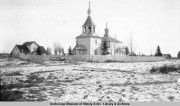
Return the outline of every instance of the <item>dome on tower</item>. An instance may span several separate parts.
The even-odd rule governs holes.
[[[91,13],[90,4],[90,0],[89,2],[89,7],[87,12],[89,16]]]
[[[106,23],[105,33],[108,34],[109,33],[108,24]]]
[[[89,1],[89,7],[87,13],[88,13],[88,17],[83,25],[84,26],[95,26],[95,25],[90,15],[91,14],[90,3]]]
[[[89,15],[85,22],[83,26],[95,26],[95,25],[91,17]]]

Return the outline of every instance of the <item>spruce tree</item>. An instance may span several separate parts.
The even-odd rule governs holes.
[[[62,55],[65,55],[63,46],[62,49]]]
[[[129,53],[129,50],[127,46],[126,45],[125,51],[126,57]]]
[[[71,55],[72,55],[72,52],[71,45],[68,50],[68,54]]]
[[[178,57],[180,60],[180,50],[177,55],[177,59]]]
[[[50,47],[47,47],[47,51],[48,55],[52,55],[52,52]]]
[[[156,56],[162,56],[162,55],[159,45],[158,45],[155,55]]]
[[[106,41],[103,41],[101,49],[102,51],[102,55],[106,55],[110,53],[107,51],[108,47],[108,46]]]

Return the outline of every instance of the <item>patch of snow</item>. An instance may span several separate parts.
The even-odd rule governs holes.
[[[48,62],[43,63],[47,65],[38,65],[33,63],[25,64],[21,67],[19,67],[20,62],[16,65],[12,67],[2,67],[0,70],[0,76],[6,75],[10,73],[16,72],[20,72],[21,76],[12,76],[11,75],[12,79],[18,77],[17,81],[22,80],[27,80],[27,75],[35,75],[45,78],[43,82],[31,87],[27,88],[21,88],[18,90],[26,92],[27,95],[23,95],[28,99],[32,99],[28,96],[34,96],[35,101],[39,94],[30,94],[26,91],[34,90],[43,96],[43,98],[49,101],[116,101],[114,102],[123,101],[149,101],[147,102],[156,101],[170,101],[173,97],[173,101],[180,101],[180,87],[177,86],[178,82],[179,74],[150,74],[149,71],[153,66],[157,67],[165,65],[163,64],[172,65],[176,65],[180,64],[180,61],[173,61],[151,62],[147,62],[125,63],[93,63],[81,62],[81,64],[76,65],[67,63],[59,62],[54,62],[48,61]],[[6,81],[10,76],[4,76],[2,81]],[[9,63],[15,64],[16,61],[13,60]],[[0,60],[1,61],[6,64],[6,60]]]

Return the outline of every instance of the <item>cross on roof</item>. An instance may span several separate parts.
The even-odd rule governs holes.
[[[88,15],[92,14],[91,13],[90,6],[90,2],[89,0],[89,4]]]
[[[108,23],[106,23],[106,28],[108,28]]]

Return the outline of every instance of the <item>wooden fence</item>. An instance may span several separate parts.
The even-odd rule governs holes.
[[[28,60],[41,61],[46,61],[50,60],[50,55],[19,55],[20,58],[24,60]]]
[[[73,61],[81,61],[98,62],[145,62],[160,61],[164,61],[165,59],[165,57],[148,56],[116,56],[100,55],[72,55],[67,56],[65,55],[20,55],[20,59],[21,58],[25,60],[43,61],[46,61],[58,58],[65,58],[66,60]]]

